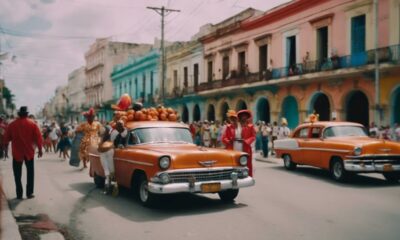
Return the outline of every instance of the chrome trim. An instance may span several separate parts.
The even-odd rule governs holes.
[[[400,154],[362,154],[364,155],[352,156],[347,156],[345,157],[351,159],[355,160],[360,159],[364,160],[363,158],[370,158],[365,160],[373,160],[375,158],[399,158],[400,160]]]
[[[201,185],[205,183],[221,183],[221,191],[231,189],[237,189],[241,188],[248,187],[255,185],[255,181],[252,177],[248,177],[243,179],[239,179],[235,181],[231,180],[212,181],[206,182],[196,182],[190,186],[190,183],[177,183],[167,184],[163,185],[163,184],[152,183],[152,182],[148,183],[148,188],[149,192],[160,194],[165,194],[183,192],[201,193]]]
[[[275,150],[293,150],[297,151],[304,150],[323,151],[331,152],[348,153],[353,152],[350,150],[340,150],[336,149],[320,148],[309,148],[305,147],[305,148],[300,147],[298,148],[294,148],[296,149],[290,148],[275,148]]]
[[[392,171],[385,171],[384,168],[385,164],[381,163],[379,163],[377,164],[372,161],[372,163],[367,165],[363,164],[356,164],[351,161],[352,160],[348,161],[345,160],[344,163],[344,167],[346,171],[353,172],[377,172],[381,173],[386,172],[400,172],[400,164],[390,164],[392,169]]]
[[[154,164],[145,162],[138,161],[125,159],[119,158],[114,158],[114,160],[122,161],[124,162],[136,164],[147,166],[154,166]]]
[[[164,171],[163,172],[171,173],[188,172],[198,172],[214,170],[240,170],[246,168],[246,167],[239,166],[237,167],[221,167],[203,168],[191,168],[179,169],[175,169]]]

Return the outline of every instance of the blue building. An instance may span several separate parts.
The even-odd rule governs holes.
[[[153,106],[157,99],[160,89],[159,77],[160,59],[160,54],[158,49],[154,49],[140,57],[130,57],[126,63],[115,66],[111,75],[113,90],[113,97],[116,103],[122,94],[128,93],[132,97],[133,101],[137,101],[142,102],[145,107],[149,106]]]

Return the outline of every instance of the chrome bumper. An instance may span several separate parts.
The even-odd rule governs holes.
[[[233,180],[210,181],[208,182],[195,182],[193,186],[188,183],[180,183],[162,184],[149,182],[148,186],[148,190],[153,193],[162,194],[177,193],[184,192],[201,193],[201,184],[212,183],[221,183],[221,190],[236,189],[240,188],[253,186],[255,184],[255,180],[251,177],[246,177],[248,178]]]
[[[344,163],[344,167],[346,171],[353,172],[361,172],[359,173],[366,172],[376,172],[380,173],[387,172],[395,172],[399,171],[400,173],[400,164],[387,164],[370,162],[367,164],[353,163],[352,159],[347,161],[345,159]]]

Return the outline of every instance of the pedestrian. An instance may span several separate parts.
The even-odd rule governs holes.
[[[265,122],[262,122],[261,124],[262,144],[262,153],[264,158],[267,158],[268,156],[269,148],[268,150],[269,138],[270,134],[272,130],[271,129]]]
[[[21,181],[22,168],[24,162],[27,170],[27,176],[26,195],[28,199],[34,198],[34,160],[35,148],[38,147],[38,158],[41,158],[43,154],[42,149],[42,137],[39,129],[35,123],[28,118],[28,108],[25,106],[21,106],[18,112],[19,117],[8,126],[5,133],[4,144],[7,150],[8,143],[12,142],[13,169],[17,199],[22,199],[23,195],[23,189]],[[6,158],[8,154],[6,150]]]
[[[50,129],[51,129],[49,135],[52,145],[54,153],[58,152],[57,151],[57,146],[60,134],[60,131],[55,122],[52,122]]]
[[[379,130],[374,122],[371,122],[369,129],[369,136],[373,138],[378,138],[379,136]]]
[[[394,131],[395,137],[395,141],[400,142],[400,125],[399,123],[395,123]]]
[[[255,141],[256,135],[254,126],[250,123],[252,116],[251,112],[248,110],[242,110],[237,113],[233,110],[228,110],[227,116],[232,124],[228,125],[222,138],[222,142],[223,141],[227,149],[246,152],[249,157],[247,162],[247,166],[249,170],[249,175],[253,177],[252,156],[252,151],[251,144]]]
[[[58,145],[57,149],[61,152],[59,152],[59,156],[61,159],[61,154],[63,155],[63,159],[64,161],[70,157],[68,153],[72,146],[70,139],[68,135],[68,131],[69,131],[68,127],[63,123],[61,125],[61,136]]]
[[[281,127],[279,128],[278,139],[284,139],[289,137],[291,132],[290,131],[290,130],[287,125],[288,125],[286,118],[282,118],[281,121]]]
[[[274,146],[274,141],[278,139],[279,129],[279,127],[276,121],[273,122],[272,131],[272,138],[271,136],[272,148],[271,155],[275,155]]]
[[[261,126],[261,122],[263,121],[257,121],[255,128],[256,132],[255,150],[257,151],[262,150],[262,141]]]
[[[4,115],[0,115],[0,158],[4,158],[5,161],[5,154],[6,148],[5,150],[3,142],[5,132],[7,127],[7,124],[5,120],[6,120]]]
[[[210,130],[211,138],[211,147],[216,148],[217,146],[218,129],[218,125],[219,125],[218,119],[216,122],[212,121],[211,122]]]
[[[79,154],[80,161],[82,161],[83,165],[83,166],[82,170],[87,167],[87,162],[89,161],[88,150],[91,143],[98,143],[100,130],[101,129],[101,125],[98,121],[94,121],[95,117],[95,112],[93,108],[90,108],[89,111],[83,113],[83,115],[86,119],[87,122],[82,124],[77,128],[75,132],[77,133],[79,132],[83,132],[84,134],[80,143]]]
[[[208,120],[205,120],[203,125],[202,128],[202,137],[203,145],[206,147],[210,147],[211,145],[211,137],[210,126]]]

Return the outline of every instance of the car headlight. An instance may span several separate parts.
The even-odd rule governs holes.
[[[355,153],[353,154],[357,156],[361,155],[362,151],[362,148],[360,147],[355,147],[353,151]]]
[[[159,177],[160,181],[164,184],[166,184],[170,182],[170,177],[168,173],[163,173],[159,175]]]
[[[170,167],[170,163],[171,163],[170,157],[166,156],[164,156],[160,158],[159,161],[159,167],[163,170],[165,170],[169,168]]]
[[[240,157],[239,160],[240,165],[245,166],[247,166],[248,158],[248,156],[246,155],[244,155]]]

